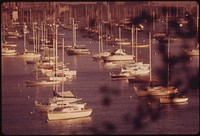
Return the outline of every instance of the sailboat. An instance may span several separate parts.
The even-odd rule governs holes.
[[[128,77],[132,74],[128,71],[123,70],[122,65],[121,63],[121,68],[121,69],[120,73],[117,74],[113,73],[109,72],[111,73],[109,73],[112,79],[127,79],[127,77]],[[121,39],[121,29],[119,26],[119,39]],[[122,55],[120,54],[119,58],[120,56],[120,59]],[[120,50],[121,48],[121,43],[120,45]],[[120,62],[121,62],[121,58],[120,60]]]
[[[197,12],[196,21],[197,21],[196,24],[197,24],[196,27],[197,29],[196,30],[197,32],[196,41],[195,45],[196,43],[196,47],[194,49],[190,50],[185,50],[186,54],[189,56],[199,56],[199,50],[200,52],[199,47],[199,39],[198,41],[199,37],[199,5],[197,5],[197,10],[196,14]]]
[[[90,116],[92,112],[92,109],[85,109],[85,107],[86,103],[78,104],[79,103],[75,103],[69,104],[71,103],[65,104],[67,103],[63,104],[61,103],[60,102],[61,106],[56,106],[58,107],[53,108],[53,110],[48,110],[47,112],[47,116],[49,121],[54,120],[60,120],[67,119],[78,118],[83,117]],[[61,99],[63,99],[63,97],[62,93],[64,89],[64,83],[62,80],[62,88],[61,97],[62,95]],[[64,50],[63,51],[63,60],[64,58]],[[61,95],[55,92],[55,94],[57,94],[58,96]],[[64,64],[63,67],[64,69]],[[64,48],[64,44],[63,47]],[[72,94],[71,96],[73,96]],[[69,98],[71,98],[70,96]]]
[[[129,83],[148,83],[150,79],[149,78],[148,80],[146,75],[150,74],[151,77],[151,64],[152,66],[151,61],[152,63],[151,58],[151,35],[149,32],[149,64],[145,64],[142,62],[137,62],[137,53],[136,56],[136,63],[132,64],[130,68],[127,66],[126,65],[126,69],[129,69],[130,70],[132,74],[128,79]],[[137,37],[136,39],[136,49],[137,47]]]
[[[120,49],[118,49],[114,52],[110,53],[112,54],[108,56],[102,56],[102,59],[105,61],[103,62],[118,61],[134,61],[135,56],[126,54],[121,48],[121,43],[120,45]],[[120,38],[118,39],[121,39],[121,28],[119,28],[119,36]]]
[[[57,58],[56,61],[56,65],[55,69],[51,69],[48,71],[44,73],[49,77],[50,80],[57,80],[62,81],[62,80],[66,81],[66,80],[71,78],[76,75],[76,70],[69,70],[69,68],[66,68],[65,64],[64,66],[64,57],[63,55],[62,69],[59,69],[59,68],[57,64]],[[64,38],[63,40],[63,53],[64,51]]]
[[[3,48],[5,47],[6,48],[13,47],[17,47],[17,44],[11,42],[3,41],[5,42],[1,42],[3,43],[1,44]]]
[[[35,59],[33,58],[38,58],[42,55],[37,52],[35,52],[35,49],[37,50],[37,48],[35,48],[34,47],[34,51],[28,51],[26,47],[26,43],[27,45],[26,40],[26,34],[28,33],[26,23],[24,26],[24,53],[23,54],[19,54],[18,57],[28,58]],[[33,26],[33,36],[35,36],[34,31],[35,31],[34,28],[34,23]],[[34,45],[35,47],[35,44]]]
[[[185,50],[186,54],[189,56],[199,56],[199,42],[196,47],[197,48],[195,48],[191,50]]]
[[[84,46],[86,45],[77,45],[76,42],[76,27],[74,21],[74,17],[73,19],[73,46],[68,48],[65,48],[66,53],[69,55],[89,55],[90,53],[89,49]]]
[[[159,100],[161,104],[171,104],[180,103],[184,103],[188,101],[188,98],[186,97],[170,97],[172,98],[168,97],[162,97],[164,98],[160,98],[160,100]]]
[[[1,52],[2,50],[1,55],[4,56],[10,56],[17,55],[17,53],[15,49],[11,49],[11,47],[8,48],[7,46],[7,48],[3,47],[2,48]]]
[[[135,91],[138,96],[145,96],[149,95],[156,96],[166,96],[178,93],[178,89],[177,88],[173,86],[169,86],[169,81],[167,82],[167,86],[154,86],[156,87],[149,86],[145,89],[147,90],[139,90],[135,85],[134,88]],[[168,43],[168,59],[169,57],[169,44],[170,38],[169,36]],[[168,77],[167,79],[169,80],[169,63],[168,66]],[[152,80],[151,72],[150,73],[150,84]]]
[[[52,80],[54,81],[49,80],[45,80],[41,79],[39,81],[38,76],[38,66],[37,66],[36,67],[36,80],[26,80],[27,86],[34,86],[47,85],[60,84],[60,81],[58,80]],[[57,27],[58,27],[56,24],[56,30],[57,32]],[[56,43],[56,48],[57,46],[57,42]],[[57,55],[58,54],[54,55],[57,56]],[[55,39],[57,40],[57,38]],[[56,49],[57,51],[57,48]],[[36,64],[37,65],[37,62]]]
[[[96,60],[102,59],[103,56],[105,56],[105,57],[110,55],[111,53],[107,51],[103,50],[103,43],[102,30],[102,25],[99,24],[99,53],[93,54],[92,58]]]

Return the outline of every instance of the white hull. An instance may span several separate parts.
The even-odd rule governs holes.
[[[130,45],[132,43],[130,42],[117,42],[114,44],[119,45],[121,45],[119,44],[126,46]]]
[[[134,86],[134,89],[137,95],[140,96],[168,96],[169,95],[178,93],[177,89],[171,90],[154,90],[150,91],[142,90],[138,90],[138,88]]]
[[[7,43],[2,43],[2,47],[17,47],[17,44]]]
[[[117,64],[112,62],[106,62],[104,65],[104,67],[111,68],[115,67],[119,67],[120,65]]]
[[[112,54],[109,52],[102,52],[98,54],[93,54],[92,58],[95,59],[102,59],[102,57],[106,57]]]
[[[28,57],[33,58],[42,56],[40,55],[42,54],[37,54],[30,52],[29,53],[25,52],[22,54],[18,55],[18,57]]]
[[[56,77],[53,76],[49,77],[49,80],[54,81],[54,80],[57,81],[67,81],[67,79],[71,78],[71,76],[67,77]]]
[[[199,56],[199,49],[194,49],[190,51],[185,52],[187,53],[187,55],[192,56]]]
[[[61,82],[59,81],[45,81],[47,80],[41,81],[31,81],[27,80],[27,82],[26,80],[27,86],[34,86],[47,85],[59,84]]]
[[[62,70],[56,70],[56,73],[53,69],[52,71],[46,71],[45,74],[50,77],[54,75],[56,74],[54,73],[58,74],[62,74]],[[74,70],[68,70],[63,72],[64,76],[70,76],[68,77],[72,76],[76,76],[76,71]]]
[[[134,56],[130,55],[111,55],[113,56],[103,57],[104,62],[105,61],[133,61],[134,60]]]
[[[124,70],[122,71],[126,71],[130,73],[132,77],[133,76],[146,75],[147,75],[151,72],[150,71],[149,69],[144,69],[138,68],[140,69],[134,69]]]
[[[54,120],[62,120],[69,119],[78,118],[90,116],[92,112],[92,109],[88,109],[84,110],[76,111],[69,112],[53,111],[47,112],[48,119],[49,121]]]
[[[71,48],[65,48],[65,52],[66,51],[68,55],[89,55],[90,53],[89,49],[88,49],[82,46],[86,46],[84,45],[77,45]]]
[[[167,103],[165,104],[170,103],[183,103],[188,101],[188,98],[160,98],[160,103],[164,103],[162,104]]]
[[[13,56],[18,54],[15,52],[8,53],[6,52],[2,52],[2,56]]]

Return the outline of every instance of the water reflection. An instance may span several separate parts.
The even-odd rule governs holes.
[[[51,121],[47,121],[48,127],[54,132],[51,134],[62,134],[60,135],[64,134],[67,135],[84,134],[91,134],[92,121],[92,117],[85,117],[83,118],[72,119],[66,120],[59,120]]]

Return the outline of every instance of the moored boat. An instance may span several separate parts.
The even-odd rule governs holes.
[[[27,80],[26,79],[27,86],[36,86],[47,85],[60,84],[60,81],[53,81],[47,80],[39,81],[35,80],[37,81]]]
[[[173,103],[183,103],[188,101],[188,98],[184,97],[180,97],[182,98],[178,97],[172,98],[167,97],[165,98],[160,98],[160,103],[164,104]]]
[[[80,108],[73,106],[65,106],[67,107],[54,108],[54,110],[52,111],[48,111],[47,113],[48,121],[55,120],[62,120],[69,119],[78,118],[90,116],[92,112],[92,109],[88,109]]]

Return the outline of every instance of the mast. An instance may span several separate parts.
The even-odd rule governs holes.
[[[35,31],[37,31],[33,34],[35,34],[35,40],[34,53],[36,52],[36,48],[38,43],[38,33],[37,35],[38,29],[37,28],[38,28],[36,24],[36,29]]]
[[[33,40],[34,50],[34,54],[35,52],[35,32],[34,21],[33,24]]]
[[[39,52],[40,41],[41,41],[40,35],[40,31],[39,22],[38,24],[38,30],[37,28],[38,32],[37,30],[38,34],[37,32],[38,39],[38,43],[36,47],[36,54],[40,53]]]
[[[136,26],[136,47],[135,45],[136,49],[136,57],[135,62],[139,61],[138,60],[138,55],[137,46],[138,42],[137,44],[138,41],[137,36],[138,30],[137,32],[138,28]]]
[[[155,22],[156,24],[155,20],[156,22],[155,17],[155,11],[153,11],[153,32],[155,32],[155,24],[156,26]]]
[[[102,24],[100,24],[100,29],[101,41],[101,50],[103,53],[103,37],[102,28]]]
[[[74,20],[74,18],[72,18],[72,21],[73,25],[72,23],[73,27],[73,45],[76,46],[76,30]]]
[[[57,48],[57,43],[58,37],[57,30],[58,26],[59,25],[55,24],[56,29],[55,34],[56,32],[55,39],[55,58],[56,56],[55,62],[56,60],[55,65],[56,65],[55,70],[55,74],[57,70],[57,60],[58,62],[57,53],[58,55]],[[57,73],[56,76],[57,78]]]
[[[151,50],[151,32],[149,32],[149,59],[150,71],[150,75],[149,79],[150,77],[149,81],[151,84],[152,80],[152,57],[151,53],[152,55]]]
[[[168,9],[167,7],[166,16],[166,34],[168,34]]]
[[[63,81],[64,75],[64,39],[63,37],[63,41],[62,54],[63,63],[62,66],[62,93],[64,90],[64,79]],[[62,96],[63,96],[63,95],[62,94]]]
[[[26,50],[26,24],[24,22],[24,53]]]
[[[121,56],[121,52],[122,54],[121,49],[122,51],[121,46],[121,27],[119,27],[119,35],[120,47],[120,65],[122,70]]]
[[[197,32],[196,45],[197,43],[196,47],[198,50],[199,46],[198,40],[199,36],[199,4],[197,4],[197,18],[196,19],[197,23],[196,21],[197,25]]]
[[[133,48],[134,42],[134,37],[133,39],[134,35],[134,26],[132,23],[131,32],[132,39],[131,37],[132,47],[132,54],[134,57],[134,48],[133,50],[134,46]]]
[[[101,47],[101,37],[100,33],[101,35],[100,30],[100,22],[99,24],[99,53],[101,52],[100,49],[101,51],[100,45]]]
[[[169,62],[170,64],[169,60],[169,56],[170,44],[170,37],[169,35],[168,42],[168,46],[167,55],[168,59],[167,68],[167,86],[168,88],[170,83],[169,78]]]

